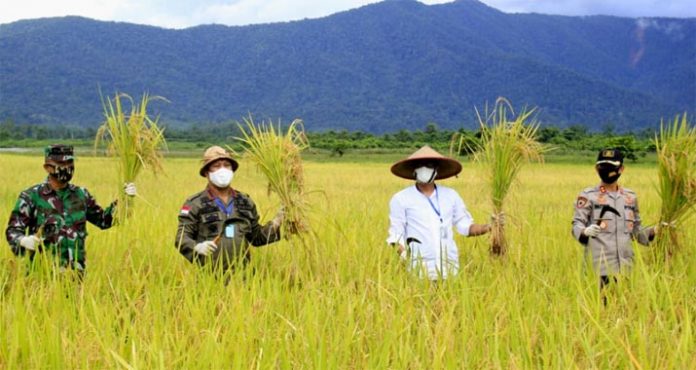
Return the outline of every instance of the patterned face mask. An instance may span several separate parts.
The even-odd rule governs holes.
[[[414,171],[417,182],[425,184],[429,184],[434,182],[435,178],[437,175],[437,171],[433,168],[423,166],[418,168]]]
[[[54,170],[48,174],[61,183],[68,183],[72,179],[74,171],[74,165],[61,166],[49,164],[49,166]]]

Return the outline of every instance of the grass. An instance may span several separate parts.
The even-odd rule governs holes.
[[[409,184],[389,174],[390,159],[360,163],[304,162],[305,186],[325,192],[313,195],[310,220],[317,235],[305,248],[294,248],[290,240],[254,250],[250,267],[235,273],[227,286],[186,262],[173,245],[178,211],[186,197],[203,189],[207,181],[197,175],[199,158],[167,158],[163,164],[167,176],[154,177],[145,172],[139,180],[139,192],[153,204],[135,208],[133,222],[102,231],[90,226],[87,244],[88,273],[82,286],[44,274],[25,275],[24,261],[13,257],[5,242],[0,257],[0,368],[132,368],[173,369],[196,368],[631,368],[691,368],[696,358],[694,288],[696,284],[696,225],[693,218],[684,223],[684,250],[673,258],[671,270],[640,262],[650,251],[637,245],[638,261],[633,273],[608,292],[608,306],[602,306],[594,278],[583,270],[582,247],[569,236],[574,200],[579,190],[598,181],[591,165],[557,164],[527,165],[518,174],[521,185],[506,201],[511,214],[507,227],[510,250],[505,260],[491,259],[485,239],[457,237],[462,267],[459,275],[435,291],[402,271],[394,251],[385,246],[389,197]],[[42,156],[0,155],[0,168],[16,175],[0,179],[0,224],[5,224],[19,191],[44,179]],[[86,186],[102,205],[111,201],[117,174],[106,169],[111,159],[78,156],[74,183]],[[655,189],[657,167],[627,165],[621,183],[639,193],[643,221],[650,224],[659,218],[660,199]],[[466,161],[460,177],[441,182],[460,192],[476,221],[488,217],[490,204],[479,168]],[[243,159],[233,186],[252,195],[264,223],[276,212],[277,196],[267,194],[265,176]]]

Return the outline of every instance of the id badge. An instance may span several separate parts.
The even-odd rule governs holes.
[[[440,228],[440,238],[444,240],[445,239],[447,238],[447,227],[445,225],[441,225]]]
[[[225,227],[224,233],[226,238],[233,238],[234,236],[234,224],[230,224]]]

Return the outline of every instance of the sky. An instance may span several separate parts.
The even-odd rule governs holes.
[[[204,24],[243,25],[317,18],[377,2],[379,0],[0,0],[0,24],[13,22],[17,20],[70,15],[77,15],[100,20],[125,22],[152,25],[167,28],[184,28]],[[593,15],[600,14],[639,18],[649,16],[672,17],[696,17],[696,0],[482,0],[485,4],[509,13],[537,13],[567,15]],[[426,4],[446,3],[452,0],[418,0]]]

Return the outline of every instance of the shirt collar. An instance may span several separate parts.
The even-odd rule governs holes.
[[[58,193],[51,187],[51,186],[48,180],[48,178],[47,177],[43,183],[42,183],[40,188],[39,191],[42,195],[49,195]],[[64,190],[66,190],[72,192],[76,189],[76,186],[71,183],[68,183],[68,184]]]
[[[209,184],[206,188],[206,192],[208,196],[209,199],[212,200],[217,199],[217,197],[215,197],[211,191],[211,185]],[[231,200],[237,197],[237,193],[235,189],[230,187],[230,188],[232,191],[230,200]]]

